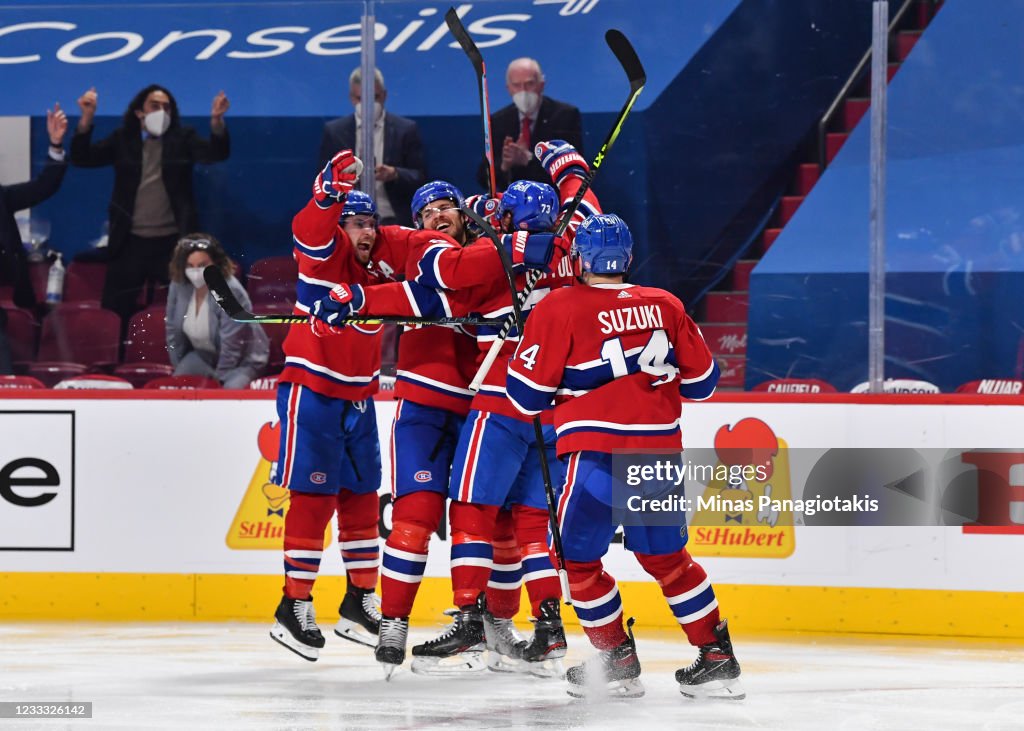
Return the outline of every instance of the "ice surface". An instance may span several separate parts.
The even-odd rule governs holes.
[[[672,673],[696,656],[681,634],[636,630],[647,695],[640,699],[582,703],[566,696],[562,682],[486,672],[467,678],[427,678],[409,673],[407,664],[386,684],[370,650],[329,635],[318,663],[305,662],[268,638],[269,624],[124,624],[0,624],[0,701],[93,701],[93,720],[0,722],[0,728],[149,728],[342,729],[513,729],[586,728],[637,731],[660,728],[699,729],[1024,729],[1024,647],[1013,645],[798,636],[770,640],[747,638],[735,627],[733,633],[748,698],[740,702],[691,702],[679,695]],[[569,665],[592,652],[581,634],[570,635]],[[431,637],[435,630],[420,628],[412,631],[409,645]],[[329,633],[333,622],[321,620],[321,627]]]

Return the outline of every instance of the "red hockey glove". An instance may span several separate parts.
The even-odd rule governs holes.
[[[468,197],[465,201],[464,207],[472,210],[476,213],[496,231],[500,231],[500,219],[498,212],[501,195],[500,193],[493,198],[485,194],[479,194]],[[469,224],[470,230],[477,235],[483,235],[478,226],[470,219]]]
[[[313,196],[316,203],[320,208],[325,209],[337,203],[343,202],[348,192],[352,190],[363,169],[363,163],[349,150],[341,150],[331,159],[315,179],[313,187]]]

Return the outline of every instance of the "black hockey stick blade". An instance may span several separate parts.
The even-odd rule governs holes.
[[[646,85],[646,74],[642,64],[631,43],[621,31],[614,29],[609,29],[605,35],[605,40],[625,71],[630,83],[631,91],[636,91]]]
[[[234,320],[240,322],[264,324],[293,324],[308,323],[309,315],[281,314],[257,315],[245,309],[231,291],[223,274],[215,265],[209,265],[204,270],[204,279],[218,305]],[[502,325],[503,319],[493,319],[466,317],[429,318],[425,317],[379,316],[367,315],[348,318],[344,320],[344,324],[361,324],[432,325]]]
[[[454,7],[450,7],[445,16],[445,21],[453,35],[471,61],[478,76],[484,75],[485,71],[484,62],[481,54],[478,48],[466,30],[457,12]]]
[[[445,16],[445,21],[453,35],[473,65],[477,80],[484,137],[484,151],[488,169],[488,192],[493,198],[496,194],[496,172],[492,139],[489,99],[485,64],[482,55],[463,24],[456,10],[450,7]]]

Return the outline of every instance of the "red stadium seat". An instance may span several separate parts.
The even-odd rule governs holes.
[[[0,375],[0,389],[43,389],[47,386],[38,379],[33,377],[20,375]]]
[[[133,315],[128,324],[127,340],[125,340],[124,363],[129,364],[145,363],[150,364],[170,364],[166,346],[165,309],[164,305],[155,305]]]
[[[156,378],[146,383],[144,389],[174,390],[181,389],[217,389],[221,388],[221,384],[216,380],[211,378],[195,375],[170,375]]]
[[[59,306],[44,317],[38,355],[39,362],[54,361],[79,363],[89,366],[109,366],[117,363],[120,343],[120,318],[113,312],[98,308],[80,308]]]
[[[247,291],[255,309],[263,312],[282,313],[291,313],[294,304],[296,282],[298,275],[297,263],[290,255],[259,259],[252,264],[249,270],[247,280]]]
[[[759,384],[753,388],[753,391],[780,393],[804,394],[823,393],[836,393],[838,389],[823,380],[812,379],[782,378],[770,380]]]
[[[65,281],[63,303],[100,307],[107,268],[107,264],[102,262],[87,262],[73,261],[68,267]]]
[[[85,374],[87,369],[86,365],[75,363],[48,362],[44,363],[33,363],[28,365],[27,370],[28,375],[41,381],[48,388],[53,388],[57,383],[73,377]]]
[[[10,345],[12,361],[17,364],[26,364],[35,360],[38,338],[39,326],[32,314],[28,311],[11,306],[3,308],[7,316],[7,334]]]

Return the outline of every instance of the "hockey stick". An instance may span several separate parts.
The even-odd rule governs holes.
[[[556,499],[545,448],[545,441],[540,416],[536,415],[532,420],[534,431],[535,444],[538,454],[546,500],[550,527],[557,564],[555,568],[558,575],[564,600],[567,605],[572,605],[572,600],[561,535],[558,523]],[[513,315],[517,329],[521,335],[523,327],[521,305],[515,285],[515,275],[512,261],[493,228],[472,209],[467,208],[462,211],[475,223],[494,244],[500,258],[510,286]]]
[[[246,310],[231,291],[223,274],[214,264],[204,268],[204,278],[217,304],[234,320],[238,322],[266,324],[291,324],[308,323],[309,315],[257,315]],[[499,325],[504,321],[500,319],[485,319],[469,317],[456,317],[436,318],[393,316],[359,316],[344,319],[344,324],[366,324],[370,325],[383,324],[410,325]]]
[[[619,30],[611,29],[606,32],[605,40],[623,68],[630,82],[630,93],[607,137],[590,166],[590,175],[584,180],[556,226],[555,233],[560,236],[564,234],[612,145],[618,137],[625,120],[646,83],[646,73],[630,42]],[[478,391],[487,373],[497,357],[505,340],[515,323],[511,315],[506,318],[498,337],[493,342],[469,388],[474,391]],[[527,275],[525,286],[519,297],[521,305],[525,303],[543,274],[540,270],[530,270]]]
[[[481,53],[465,28],[456,10],[450,7],[445,16],[445,20],[451,32],[471,62],[477,77],[482,119],[483,123],[485,157],[487,162],[489,179],[489,193],[492,198],[496,196],[496,174],[492,139],[488,89],[486,75],[486,68]]]

